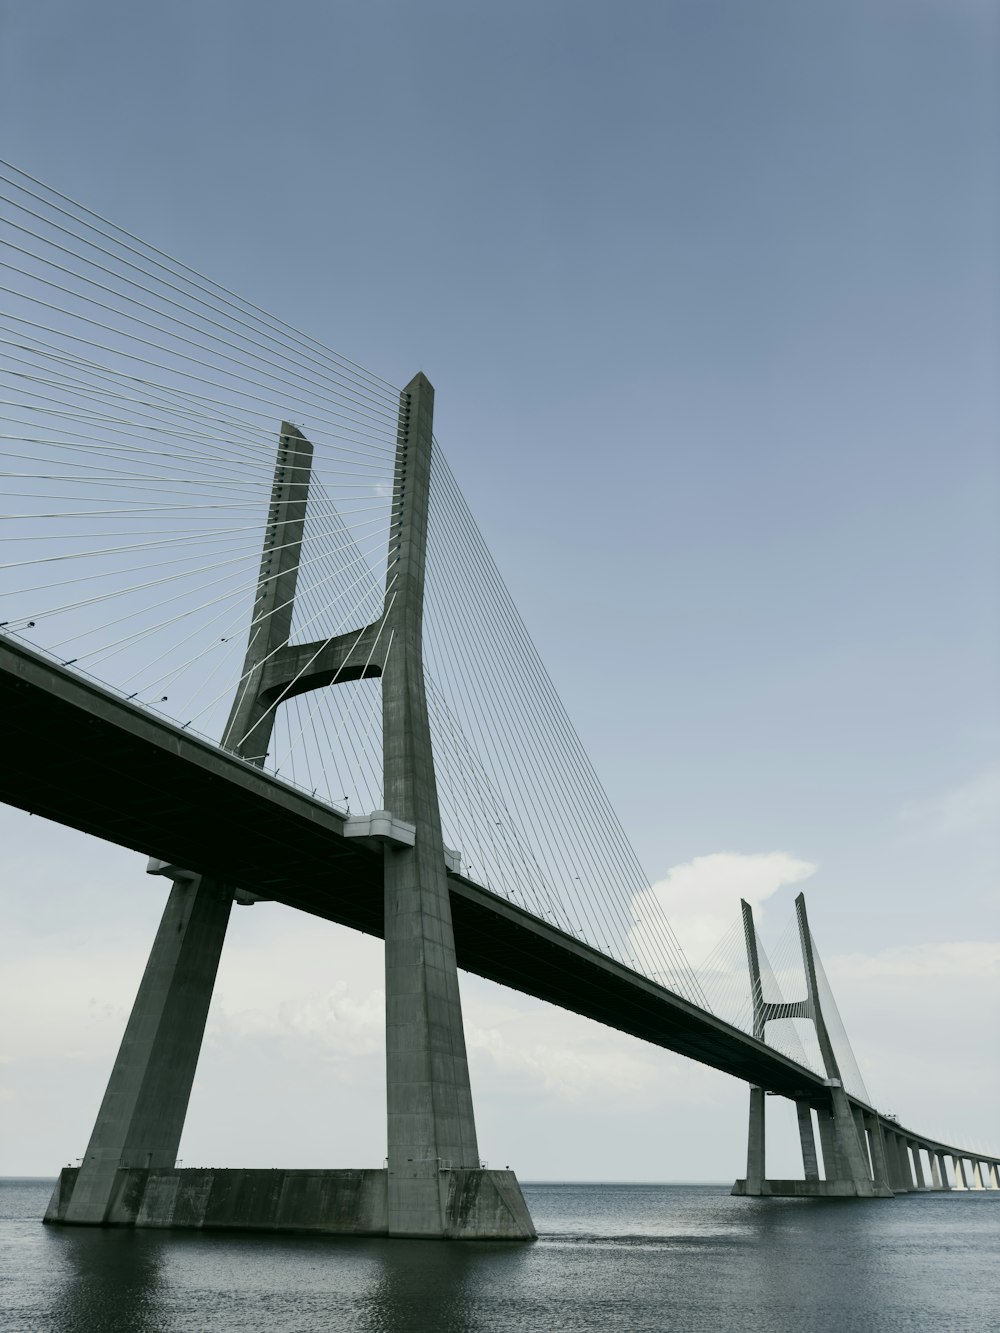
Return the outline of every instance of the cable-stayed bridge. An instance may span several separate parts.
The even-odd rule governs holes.
[[[694,1058],[751,1084],[747,1175],[738,1193],[875,1196],[928,1187],[970,1184],[1000,1189],[1000,1162],[904,1129],[873,1108],[840,1023],[800,896],[794,930],[769,961],[748,910],[698,970],[686,958],[585,754],[432,432],[434,390],[421,374],[401,391],[13,167],[0,166],[3,312],[0,316],[0,407],[5,464],[0,674],[10,744],[0,783],[2,800],[145,853],[173,888],[82,1168],[64,1172],[49,1211],[54,1222],[301,1227],[407,1235],[530,1236],[533,1228],[514,1176],[480,1164],[456,975],[459,966]],[[178,1172],[175,1159],[233,898],[245,904],[268,899],[386,938],[388,1158],[383,1172]],[[764,1163],[765,1093],[789,1096],[797,1105],[804,1179],[772,1181]]]

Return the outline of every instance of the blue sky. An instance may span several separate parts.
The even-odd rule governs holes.
[[[780,853],[818,867],[805,885],[769,884],[779,929],[797,886],[807,888],[814,929],[829,958],[845,958],[839,1000],[860,1055],[871,1040],[887,1095],[914,1123],[986,1135],[998,1084],[993,1050],[1000,962],[1000,707],[998,380],[998,6],[959,0],[504,4],[183,3],[160,6],[0,1],[0,117],[4,156],[400,385],[422,368],[436,385],[436,432],[651,878],[711,856]],[[9,994],[73,948],[45,908],[45,874],[20,875],[37,847],[19,816],[4,815],[8,894],[20,932]],[[683,1073],[708,1101],[686,1101],[648,1053],[601,1034],[592,1065],[632,1058],[647,1072],[652,1124],[670,1101],[709,1175],[711,1102],[740,1158],[744,1090]],[[535,1068],[505,1066],[487,1034],[476,1086],[479,1112],[510,1078],[540,1118],[553,1091]],[[938,1021],[954,1085],[977,1089],[961,1108],[908,1072]],[[127,859],[113,851],[105,906],[133,950]],[[579,1161],[592,1161],[596,1109],[577,1091]],[[121,962],[121,995],[101,993],[112,1050],[131,965]],[[494,992],[476,989],[484,1034],[503,1030]],[[0,1109],[27,1124],[27,1072]],[[607,1147],[598,1174],[635,1175],[639,1167]],[[111,1057],[82,1043],[95,1088]],[[236,1019],[218,1037],[227,1060],[239,1061]],[[704,891],[722,918],[728,909],[708,867]],[[99,878],[97,853],[58,842]],[[45,1170],[57,1125],[25,1169]],[[262,1019],[247,1042],[278,1039]],[[95,930],[103,899],[95,889],[87,916]],[[326,1040],[302,1020],[296,1040]]]

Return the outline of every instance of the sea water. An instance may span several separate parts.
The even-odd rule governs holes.
[[[911,1195],[876,1201],[733,1199],[724,1185],[523,1184],[540,1239],[530,1244],[416,1242],[294,1236],[44,1227],[41,1222],[53,1181],[0,1180],[0,1329],[5,1333],[443,1333],[590,1333],[752,1333],[996,1333],[1000,1328],[1000,1191]]]

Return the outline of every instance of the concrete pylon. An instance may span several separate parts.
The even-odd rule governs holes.
[[[800,893],[796,896],[795,904],[807,990],[807,998],[826,1072],[831,1104],[832,1130],[831,1157],[835,1158],[840,1178],[851,1182],[858,1196],[891,1196],[892,1192],[887,1180],[872,1180],[872,1171],[862,1144],[823,1014],[817,979],[815,960],[804,895]]]
[[[761,1193],[766,1175],[766,1106],[765,1090],[757,1085],[749,1088],[748,1143],[745,1193],[753,1195]],[[756,935],[750,906],[745,900],[741,900],[745,942],[752,989],[753,1017],[753,1036],[759,1040],[764,1038],[765,1023]]]
[[[471,1173],[472,1188],[487,1184],[479,1156],[466,1051],[444,851],[425,690],[422,651],[423,599],[432,448],[433,387],[420,373],[402,391],[384,613],[390,637],[383,677],[383,747],[385,804],[390,811],[416,829],[413,846],[387,846],[384,853],[387,1100],[388,1124],[388,1225],[390,1235],[424,1237],[473,1234],[456,1214],[448,1174],[459,1169]],[[524,1237],[535,1235],[522,1199]],[[521,1194],[512,1175],[507,1184]]]
[[[233,887],[182,869],[150,863],[174,881],[116,1061],[70,1199],[62,1201],[60,1221],[78,1224],[102,1224],[110,1218],[122,1168],[171,1168],[175,1165],[233,899]],[[281,428],[253,614],[243,671],[223,737],[223,746],[262,767],[274,722],[274,705],[262,700],[261,676],[268,658],[288,637],[299,562],[313,447],[295,427],[286,421]],[[59,1205],[58,1184],[48,1211],[53,1216]]]
[[[765,1090],[753,1086],[750,1091],[747,1179],[735,1181],[732,1193],[739,1195],[801,1196],[810,1194],[864,1197],[890,1197],[893,1193],[887,1181],[885,1160],[881,1142],[869,1161],[864,1114],[860,1107],[853,1107],[842,1084],[836,1058],[823,1018],[803,894],[795,900],[807,989],[807,999],[779,1004],[764,999],[756,934],[751,905],[740,900],[753,1006],[753,1037],[763,1041],[767,1021],[797,1017],[813,1021],[826,1068],[829,1104],[815,1106],[822,1150],[824,1179],[820,1179],[812,1117],[814,1098],[796,1098],[796,1107],[803,1161],[804,1181],[766,1180],[764,1153]]]

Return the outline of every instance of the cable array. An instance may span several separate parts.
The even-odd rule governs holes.
[[[446,460],[436,447],[432,456],[425,601],[425,660],[435,683],[430,717],[447,835],[461,851],[466,873],[598,949],[702,1006],[706,998],[660,906],[649,893],[649,881],[624,833],[507,590]]]
[[[297,642],[323,641],[378,619],[382,612],[399,398],[397,389],[194,270],[7,163],[0,163],[0,448],[3,488],[0,540],[0,625],[75,670],[90,673],[134,701],[218,741],[243,677],[247,640],[266,628],[251,619],[263,557],[281,555],[267,540],[272,483],[281,422],[294,422],[314,445],[306,524],[299,555],[291,637]],[[381,734],[372,681],[289,699],[276,713],[267,768],[343,808],[370,809],[381,805]]]
[[[18,635],[65,666],[95,676],[133,702],[237,750],[246,738],[226,733],[233,701],[249,689],[248,644],[263,641],[271,657],[288,644],[313,644],[315,656],[334,640],[376,624],[381,654],[392,653],[393,582],[387,566],[400,395],[396,388],[181,262],[7,163],[0,162],[0,448],[3,488],[0,510],[0,632]],[[693,971],[608,800],[436,441],[432,456],[424,619],[425,682],[446,845],[460,854],[462,873],[689,1000],[752,1032],[755,1006],[736,925],[699,972]],[[363,678],[277,701],[265,768],[345,811],[369,811],[383,805],[381,685]],[[294,425],[312,444],[311,464],[300,464],[309,493],[301,542],[272,525],[272,497],[282,424]],[[807,1059],[792,1019],[768,1024],[767,1040],[804,1064]],[[292,562],[295,595],[261,613],[261,589]],[[772,970],[761,948],[763,996],[780,1004],[786,957]]]
[[[837,1061],[843,1085],[849,1093],[870,1105],[873,1103],[861,1073],[821,960],[815,940],[810,931],[820,1002],[829,1036]]]

